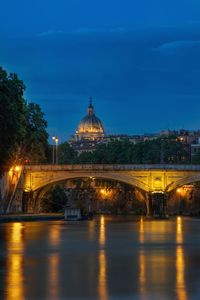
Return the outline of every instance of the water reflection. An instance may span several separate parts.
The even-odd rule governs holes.
[[[105,249],[100,249],[99,252],[99,266],[98,283],[98,287],[99,299],[102,300],[106,300],[108,299],[107,280],[107,268],[106,253]],[[105,223],[104,216],[101,216],[100,223],[99,240],[99,244],[101,247],[105,245],[106,240],[105,227]]]
[[[96,225],[94,220],[92,221],[90,221],[89,224],[89,229],[88,227],[89,233],[89,240],[92,241],[95,239],[95,229]]]
[[[58,225],[53,225],[50,227],[49,236],[49,241],[51,246],[58,246],[60,243],[60,233],[61,235],[60,226]]]
[[[48,259],[49,271],[49,276],[48,299],[59,299],[59,267],[60,261],[58,252],[54,253],[52,253],[50,254]],[[50,246],[54,247],[60,245],[61,237],[61,229],[59,225],[52,225],[54,226],[50,227],[49,236],[49,240]]]
[[[188,299],[187,294],[185,283],[185,260],[183,246],[183,221],[181,217],[179,217],[177,218],[176,227],[176,240],[177,244],[176,253],[176,286],[177,296],[178,300],[184,300]]]
[[[7,227],[7,233],[8,241],[7,245],[8,249],[7,266],[6,287],[6,299],[11,300],[18,299],[22,300],[25,299],[24,292],[24,276],[23,272],[24,248],[24,244],[23,225],[20,223],[14,223],[9,227]]]
[[[160,220],[155,221],[142,219],[138,222],[123,221],[109,216],[95,219],[91,222],[65,223],[61,221],[0,224],[0,235],[1,239],[0,248],[1,274],[0,287],[1,299],[11,300],[36,299],[86,299],[90,300],[97,299],[103,300],[114,299],[121,300],[128,299],[143,300],[174,299],[178,300],[199,299],[199,289],[198,284],[200,277],[199,253],[200,249],[200,221],[195,219]]]
[[[100,227],[99,242],[100,246],[104,246],[105,244],[105,238],[106,240],[105,233],[105,221],[104,216],[101,216],[100,221]]]
[[[141,217],[140,222],[139,232],[139,236],[140,244],[143,244],[144,242],[144,222],[143,217]]]
[[[146,275],[145,258],[145,254],[143,249],[141,249],[139,253],[139,287],[141,298],[142,299],[146,299],[146,287],[145,289],[146,281]],[[144,241],[144,222],[142,216],[140,220],[139,235],[139,239],[141,246],[143,245]]]
[[[59,299],[59,258],[58,253],[54,253],[49,256],[49,295],[48,299]]]

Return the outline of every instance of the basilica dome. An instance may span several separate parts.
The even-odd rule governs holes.
[[[104,129],[101,120],[95,115],[94,110],[91,99],[90,100],[90,101],[87,112],[87,115],[83,118],[78,126],[76,133],[76,139],[79,140],[85,140],[83,139],[91,140],[95,140],[100,139],[104,137]]]

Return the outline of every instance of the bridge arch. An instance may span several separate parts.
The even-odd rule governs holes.
[[[91,173],[86,172],[72,173],[67,172],[67,173],[56,175],[58,176],[48,176],[48,174],[47,173],[45,177],[38,180],[34,183],[31,184],[31,177],[28,173],[26,176],[25,184],[24,189],[28,191],[29,190],[33,191],[33,192],[46,186],[54,184],[68,180],[84,178],[98,178],[112,180],[120,182],[131,185],[138,188],[143,191],[147,192],[150,190],[149,186],[136,178],[130,174],[111,173],[107,172],[98,173],[96,172],[89,172]]]
[[[185,185],[190,184],[197,182],[200,182],[200,174],[194,174],[196,175],[185,176],[182,178],[172,183],[166,191],[169,192],[170,192]]]
[[[90,173],[90,176],[87,174],[82,174],[82,176],[81,176],[77,174],[64,176],[54,179],[51,178],[51,180],[41,182],[35,186],[35,189],[30,191],[32,195],[31,200],[29,205],[30,205],[29,209],[34,212],[38,211],[41,202],[43,198],[50,189],[52,185],[62,183],[68,180],[81,179],[91,178],[91,177],[97,179],[106,179],[127,184],[132,186],[138,188],[138,191],[144,190],[142,191],[147,192],[145,189],[147,189],[147,187],[141,189],[142,184],[135,179],[134,181],[130,178],[123,177],[123,180],[117,176],[108,176],[104,174],[103,176],[103,174],[96,176],[91,176],[95,174]],[[142,193],[144,198],[143,201],[146,208],[147,210],[147,199],[146,194]],[[137,200],[140,201],[142,200]]]

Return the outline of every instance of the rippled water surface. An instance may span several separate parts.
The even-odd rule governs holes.
[[[100,299],[104,300],[111,299],[127,300],[142,299],[163,300],[167,299],[190,300],[200,300],[200,220],[194,219],[183,219],[179,218],[167,221],[145,221],[141,219],[137,222],[130,218],[123,218],[102,216],[92,221],[68,223],[63,221],[29,222],[4,223],[0,225],[0,299],[14,300],[33,299]]]

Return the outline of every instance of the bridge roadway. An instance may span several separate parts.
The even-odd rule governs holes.
[[[82,164],[78,165],[74,164],[75,165],[25,165],[21,174],[16,192],[23,191],[24,194],[34,194],[34,203],[39,202],[41,197],[49,188],[52,184],[56,183],[63,182],[69,179],[94,177],[95,178],[102,178],[120,181],[134,186],[144,191],[147,195],[160,194],[166,194],[171,191],[186,184],[190,184],[195,182],[200,181],[200,165],[173,165],[159,164],[151,165],[147,164],[141,165],[103,164]],[[10,208],[14,205],[19,207],[21,202],[20,197],[15,197],[19,199],[13,199]]]

